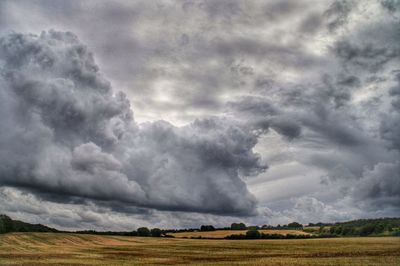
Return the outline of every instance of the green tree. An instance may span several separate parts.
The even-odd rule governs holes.
[[[13,230],[13,220],[9,217],[5,215],[0,215],[0,233],[5,233],[14,231]]]
[[[374,231],[374,233],[377,234],[384,232],[385,228],[385,225],[383,223],[379,223],[375,226]]]
[[[154,228],[152,229],[151,230],[151,236],[154,237],[161,237],[162,231],[158,228]]]
[[[291,223],[290,223],[286,226],[289,228],[294,228],[298,229],[303,228],[303,225],[297,222],[293,222]]]
[[[214,226],[210,225],[203,225],[200,227],[200,231],[215,231],[215,230]]]
[[[138,228],[137,231],[137,235],[139,236],[143,236],[145,237],[150,236],[150,230],[146,227],[140,227],[142,228]]]
[[[247,229],[245,224],[243,223],[232,223],[231,226],[231,230],[245,230]]]
[[[261,228],[258,226],[248,226],[247,229],[250,230],[258,230]]]
[[[371,234],[375,231],[375,225],[371,224],[367,224],[369,225],[362,226],[360,229],[360,236],[367,236]]]

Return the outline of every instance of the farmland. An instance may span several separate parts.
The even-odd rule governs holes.
[[[141,265],[171,265],[175,264],[208,265],[243,265],[247,264],[256,265],[400,265],[400,237],[372,237],[288,240],[208,240],[172,238],[162,238],[115,236],[83,235],[68,233],[9,233],[0,236],[0,265]]]

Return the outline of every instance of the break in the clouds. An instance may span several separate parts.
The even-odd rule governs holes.
[[[0,1],[0,203],[0,211],[23,219],[66,228],[87,228],[108,229],[113,220],[112,230],[127,229],[141,225],[168,227],[197,226],[203,223],[222,225],[235,221],[259,224],[272,223],[334,221],[363,217],[396,216],[400,210],[400,60],[399,2],[394,0],[370,1],[296,1],[61,1]]]

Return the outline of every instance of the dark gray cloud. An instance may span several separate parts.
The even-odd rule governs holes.
[[[379,163],[371,170],[365,171],[364,175],[350,191],[351,194],[355,201],[364,208],[371,209],[373,210],[378,208],[383,209],[388,206],[394,206],[398,208],[400,207],[400,175],[399,177],[400,169],[399,161],[395,163]]]
[[[371,44],[362,46],[354,45],[348,42],[342,41],[344,42],[339,42],[335,45],[334,50],[335,53],[344,63],[363,68],[366,68],[373,72],[375,72],[382,68],[382,66],[390,60],[397,57],[399,53],[399,48],[391,49],[384,47],[375,47]]]
[[[400,4],[400,2],[397,0],[384,0],[380,1],[381,5],[389,11],[389,12],[394,13],[399,10]]]
[[[330,6],[324,13],[324,14],[328,21],[328,30],[333,31],[347,23],[349,15],[352,9],[356,2],[352,1],[342,0],[336,0],[338,1],[333,1],[333,2]]]
[[[400,74],[396,72],[395,78],[394,76],[395,85],[390,89],[389,94],[391,98],[391,107],[390,111],[386,114],[384,116],[381,124],[380,131],[382,138],[388,140],[390,144],[388,148],[395,149],[400,151]]]
[[[92,55],[73,33],[50,31],[39,35],[10,34],[0,39],[1,76],[3,111],[5,118],[0,135],[2,149],[0,155],[3,162],[0,171],[1,183],[5,185],[30,188],[44,192],[84,198],[107,201],[116,201],[155,209],[206,212],[224,214],[250,215],[255,213],[256,201],[239,177],[259,174],[265,169],[258,155],[251,150],[257,143],[257,136],[247,127],[226,119],[213,118],[198,120],[184,127],[176,127],[165,121],[161,121],[139,125],[134,122],[129,102],[122,92],[114,93],[110,85],[99,72]]]

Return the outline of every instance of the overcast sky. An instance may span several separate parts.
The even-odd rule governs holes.
[[[142,226],[169,228],[194,227],[204,224],[223,226],[240,221],[250,224],[281,224],[291,222],[331,222],[370,217],[397,216],[400,212],[400,0],[355,1],[236,1],[232,0],[162,1],[0,1],[0,211],[14,218],[66,229],[129,230]]]

